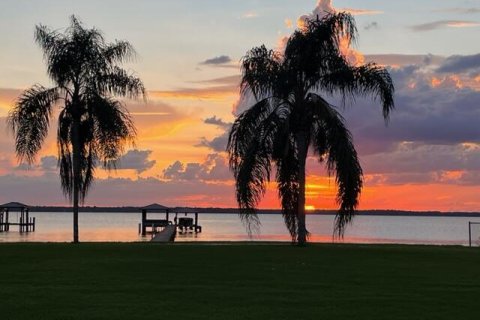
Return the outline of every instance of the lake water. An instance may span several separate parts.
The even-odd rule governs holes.
[[[468,245],[468,221],[480,222],[480,217],[430,217],[394,216],[357,216],[352,224],[347,229],[344,240],[334,242],[357,243],[391,243],[414,244],[458,245]],[[262,224],[260,233],[250,238],[238,216],[234,214],[201,214],[199,216],[199,223],[202,227],[202,232],[197,234],[178,234],[175,241],[290,241],[289,235],[280,215],[267,214],[259,215]],[[138,234],[138,226],[141,220],[141,213],[94,213],[80,212],[79,217],[80,241],[107,241],[118,242],[147,241],[151,240],[151,234],[143,237]],[[36,232],[19,234],[17,226],[12,226],[10,232],[0,232],[0,242],[68,242],[72,240],[72,213],[49,213],[35,212],[30,215],[36,217]],[[334,217],[326,215],[307,215],[307,227],[311,234],[310,242],[333,242],[332,235]],[[480,244],[480,225],[474,225],[473,240],[475,244]],[[14,211],[10,216],[10,221],[14,222],[17,217]],[[156,218],[154,214],[149,214],[149,219]],[[158,218],[165,217],[159,214]]]

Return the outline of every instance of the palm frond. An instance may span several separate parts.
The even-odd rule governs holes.
[[[246,225],[249,232],[258,227],[258,218],[254,209],[266,191],[266,184],[270,179],[272,155],[276,131],[275,127],[279,125],[280,118],[276,112],[279,109],[281,109],[281,105],[271,105],[277,100],[265,99],[256,104],[240,115],[234,123],[231,130],[227,146],[227,150],[229,154],[229,165],[236,179],[236,193],[242,219]]]
[[[40,24],[35,27],[35,31],[34,36],[35,41],[42,49],[44,53],[44,57],[48,60],[48,57],[58,50],[59,47],[62,47],[64,40],[61,34],[57,32],[52,30],[46,26]]]
[[[93,122],[91,126],[93,138],[91,139],[96,142],[95,147],[96,154],[106,169],[114,168],[116,161],[123,152],[125,143],[129,143],[133,144],[136,136],[136,130],[131,117],[129,113],[121,102],[110,98],[106,98],[97,95],[89,98],[88,105]]]
[[[358,33],[354,17],[349,12],[339,12],[325,15],[322,19],[311,19],[307,20],[305,33],[312,37],[314,39],[319,39],[325,42],[327,41],[333,43],[339,49],[341,42],[347,40],[349,45],[356,42],[356,40]]]
[[[137,56],[136,51],[130,43],[126,41],[117,41],[114,43],[106,46],[104,52],[105,59],[111,64],[129,62]]]
[[[66,111],[64,108],[60,113],[58,119],[57,137],[58,155],[58,159],[60,170],[61,185],[64,195],[69,198],[70,202],[72,200],[73,190],[73,184],[74,178],[72,156],[71,140],[72,124],[72,119],[71,114]]]
[[[129,74],[123,69],[117,66],[115,66],[109,70],[105,73],[99,73],[94,82],[95,87],[94,91],[100,94],[108,94],[130,98],[135,99],[141,96],[145,98],[146,94],[145,88],[142,82],[139,78]]]
[[[298,217],[297,213],[298,209],[298,200],[300,191],[299,178],[299,164],[292,136],[288,135],[284,143],[288,146],[286,153],[284,154],[276,160],[276,179],[278,187],[278,193],[281,200],[282,211],[282,215],[293,242],[295,241],[298,233]]]
[[[248,52],[242,60],[242,72],[241,93],[245,94],[247,90],[250,90],[258,101],[271,96],[274,91],[281,69],[281,59],[280,54],[272,50],[268,50],[264,45],[254,48]]]
[[[379,98],[382,104],[383,117],[387,120],[391,111],[394,109],[394,87],[393,82],[389,73],[386,69],[375,64],[371,63],[357,67],[351,66],[340,61],[331,73],[324,75],[319,83],[321,88],[331,93],[340,92],[344,98],[349,98],[353,100],[358,95],[363,96],[372,95],[375,99]]]
[[[15,141],[16,153],[20,161],[24,160],[31,164],[34,160],[36,155],[40,149],[48,133],[49,121],[52,114],[52,108],[59,98],[59,90],[56,88],[46,88],[40,85],[36,85],[27,90],[18,98],[14,107],[9,113],[8,120],[10,126],[15,135]]]
[[[252,139],[254,139],[258,132],[258,128],[262,120],[268,117],[272,111],[272,107],[270,103],[270,99],[263,99],[255,104],[250,108],[238,116],[231,129],[227,145],[227,150],[229,154],[229,164],[235,174],[237,173],[240,164],[243,158],[247,156],[246,151],[251,143]]]
[[[325,74],[329,74],[335,67],[332,63],[332,59],[339,60],[345,60],[340,49],[340,44],[344,39],[349,43],[355,40],[357,32],[353,17],[347,13],[340,13],[336,14],[330,14],[321,19],[315,19],[307,20],[305,29],[295,31],[287,43],[285,51],[284,68],[289,75],[288,79],[296,79],[297,85],[305,91],[316,86]]]
[[[97,159],[95,149],[95,143],[93,142],[88,144],[87,148],[81,158],[81,162],[80,166],[81,170],[81,175],[80,190],[79,199],[81,203],[84,203],[87,194],[93,182]]]
[[[312,94],[310,96],[311,107],[315,115],[319,133],[322,137],[313,140],[325,142],[326,146],[315,146],[319,150],[324,150],[328,152],[327,161],[327,168],[330,174],[336,175],[336,183],[338,188],[337,195],[337,201],[340,207],[335,220],[335,233],[339,236],[343,236],[346,225],[351,221],[354,216],[363,183],[362,171],[352,139],[350,132],[345,126],[343,118],[334,108],[318,95]]]

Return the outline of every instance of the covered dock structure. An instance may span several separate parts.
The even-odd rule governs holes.
[[[0,232],[6,232],[10,231],[11,226],[19,226],[19,232],[31,232],[35,231],[35,217],[29,217],[29,207],[23,203],[17,202],[11,202],[0,205]],[[19,213],[19,215],[16,222],[11,222],[11,218],[10,214],[13,212]]]
[[[188,231],[197,233],[202,231],[202,227],[198,225],[198,212],[186,209],[187,208],[170,208],[156,203],[154,203],[141,208],[142,215],[141,218],[141,222],[139,225],[139,232],[142,236],[146,236],[150,232],[153,236],[152,241],[166,242],[167,241],[173,241],[177,230],[181,233],[190,232]],[[148,213],[165,213],[165,219],[148,219]],[[172,223],[169,218],[171,214],[175,215]],[[194,218],[188,217],[186,216],[193,213]],[[179,214],[183,214],[183,217],[179,217]]]
[[[148,230],[152,233],[155,233],[160,230],[173,223],[169,219],[169,208],[165,206],[161,205],[157,203],[154,203],[147,206],[141,208],[142,216],[141,221],[140,232],[142,236],[146,235]],[[148,219],[147,213],[165,213],[165,219]],[[150,228],[150,230],[147,229]]]

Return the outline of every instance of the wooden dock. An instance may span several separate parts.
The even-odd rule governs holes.
[[[160,232],[156,233],[154,233],[151,242],[173,242],[175,238],[176,232],[176,226],[174,225],[167,225],[167,226],[163,228]]]

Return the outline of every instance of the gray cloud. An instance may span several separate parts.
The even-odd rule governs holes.
[[[474,7],[469,8],[465,8],[455,7],[456,8],[451,8],[435,10],[435,12],[446,12],[464,14],[473,14],[480,13],[480,8]]]
[[[215,115],[211,117],[204,120],[204,121],[205,124],[209,124],[216,125],[220,127],[231,127],[232,123],[226,122],[221,119],[222,118],[217,118]]]
[[[241,80],[241,76],[239,75],[234,75],[232,76],[228,76],[211,79],[204,80],[200,81],[196,81],[196,83],[218,84],[222,85],[239,86]]]
[[[362,157],[365,171],[370,174],[397,173],[422,173],[448,171],[480,171],[480,144],[431,145],[433,144],[407,143],[402,143],[397,145],[394,149],[388,152],[366,155]]]
[[[86,199],[85,205],[94,206],[141,206],[156,202],[169,206],[206,206],[214,203],[220,207],[228,207],[235,203],[234,193],[230,187],[226,187],[224,183],[204,182],[196,180],[186,181],[163,181],[154,177],[144,178],[134,179],[120,178],[96,179]],[[12,201],[17,201],[31,205],[68,205],[68,200],[64,197],[60,187],[60,181],[58,175],[44,175],[35,177],[12,175],[0,175],[0,185],[5,186],[0,194],[0,203]]]
[[[130,150],[119,158],[117,164],[117,169],[132,169],[137,171],[137,173],[141,173],[151,168],[156,164],[156,160],[150,160],[148,159],[152,151],[150,150]],[[45,156],[41,158],[39,163],[30,165],[24,163],[20,163],[16,168],[18,170],[25,171],[36,170],[40,170],[47,173],[56,172],[58,168],[58,158],[52,155],[50,156]],[[98,164],[100,167],[101,165],[99,162]]]
[[[195,146],[207,147],[217,152],[223,152],[225,151],[227,146],[229,133],[227,132],[230,130],[227,130],[220,135],[211,139],[207,139],[204,137],[201,138],[199,143]]]
[[[225,55],[221,55],[213,58],[208,59],[202,62],[200,62],[200,64],[205,65],[218,65],[230,63],[232,60],[229,56]]]
[[[395,148],[396,144],[406,141],[428,144],[440,144],[453,145],[465,142],[480,142],[480,128],[477,123],[480,116],[480,92],[469,88],[458,88],[454,82],[447,80],[438,87],[432,87],[430,76],[426,75],[418,66],[408,66],[402,68],[390,70],[396,87],[396,93],[395,98],[396,108],[392,113],[390,122],[386,128],[380,113],[379,103],[372,103],[371,99],[358,98],[354,104],[342,111],[352,132],[361,152],[367,154],[387,151]],[[341,105],[338,99],[330,99],[334,104]]]
[[[378,22],[374,21],[369,23],[364,26],[364,30],[378,29],[379,27],[379,26]]]
[[[204,123],[208,124],[215,125],[224,130],[221,134],[217,136],[210,140],[204,137],[200,138],[200,142],[196,146],[209,148],[216,152],[223,152],[226,150],[228,139],[229,133],[232,123],[226,122],[220,118],[215,116],[205,119]]]
[[[365,61],[373,61],[377,63],[382,65],[399,66],[413,65],[434,64],[440,64],[445,58],[441,56],[433,55],[429,54],[425,55],[419,55],[397,54],[370,54],[365,56]]]
[[[459,20],[438,20],[440,21],[435,21],[433,22],[415,25],[411,26],[411,30],[419,32],[425,31],[429,31],[441,28],[448,27],[470,27],[479,26],[480,24],[480,23],[476,22],[477,21]]]
[[[51,155],[49,156],[45,156],[41,158],[40,159],[39,163],[28,164],[24,162],[18,164],[15,168],[15,170],[24,171],[38,171],[40,170],[46,172],[53,172],[57,171],[58,165],[58,158],[55,156]]]
[[[134,150],[130,150],[118,160],[118,169],[132,169],[137,171],[137,173],[141,173],[151,168],[156,164],[156,160],[150,160],[148,159],[152,152],[151,150]]]
[[[480,68],[480,54],[476,54],[472,55],[463,56],[459,55],[449,56],[437,70],[437,72],[448,73],[459,73],[471,71],[478,71]]]
[[[461,186],[475,186],[480,184],[480,171],[464,171],[454,175],[451,174],[447,171],[441,171],[413,172],[380,174],[369,175],[365,177],[365,181],[369,186],[388,185],[411,185],[434,184],[452,185]]]
[[[203,163],[187,163],[185,164],[177,160],[163,171],[163,177],[170,180],[179,181],[213,181],[232,180],[232,175],[230,172],[225,158],[218,154],[209,154]]]
[[[45,156],[40,159],[40,168],[46,171],[54,171],[57,169],[58,165],[58,160],[56,156]]]

